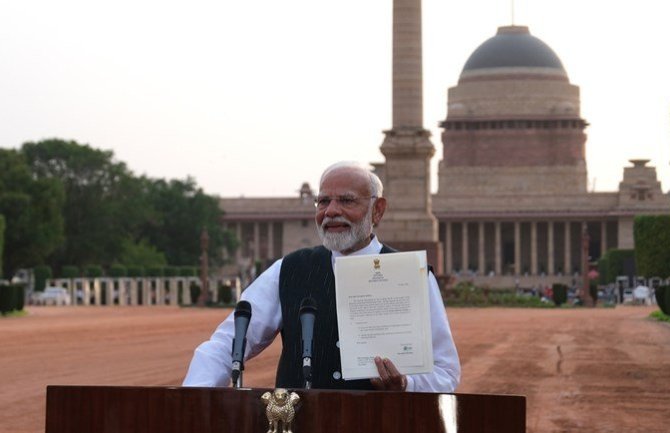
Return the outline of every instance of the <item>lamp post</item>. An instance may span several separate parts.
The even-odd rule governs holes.
[[[197,305],[201,307],[205,306],[209,299],[209,290],[208,267],[208,256],[209,236],[206,227],[203,227],[200,238],[201,253],[200,260],[200,268],[201,290],[197,303]]]

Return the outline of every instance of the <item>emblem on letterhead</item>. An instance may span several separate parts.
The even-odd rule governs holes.
[[[375,270],[379,270],[381,268],[380,263],[380,259],[378,258],[374,258],[373,261]]]

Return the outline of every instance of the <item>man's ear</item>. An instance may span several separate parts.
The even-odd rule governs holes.
[[[373,226],[377,226],[381,220],[385,212],[387,206],[387,202],[384,197],[380,197],[375,200],[372,211],[372,220]]]

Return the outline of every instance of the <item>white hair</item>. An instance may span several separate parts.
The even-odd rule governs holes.
[[[383,185],[379,177],[371,171],[369,166],[364,165],[354,161],[341,161],[331,165],[325,169],[320,179],[319,186],[322,184],[326,176],[334,171],[341,169],[350,169],[355,170],[369,177],[370,187],[370,196],[381,197],[383,196]]]

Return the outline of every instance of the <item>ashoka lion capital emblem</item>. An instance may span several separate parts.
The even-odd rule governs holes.
[[[292,433],[291,428],[291,424],[295,415],[295,411],[294,407],[301,398],[295,393],[279,387],[272,392],[266,392],[260,397],[266,406],[266,414],[269,425],[267,433]],[[279,424],[280,420],[283,428],[279,431]]]

